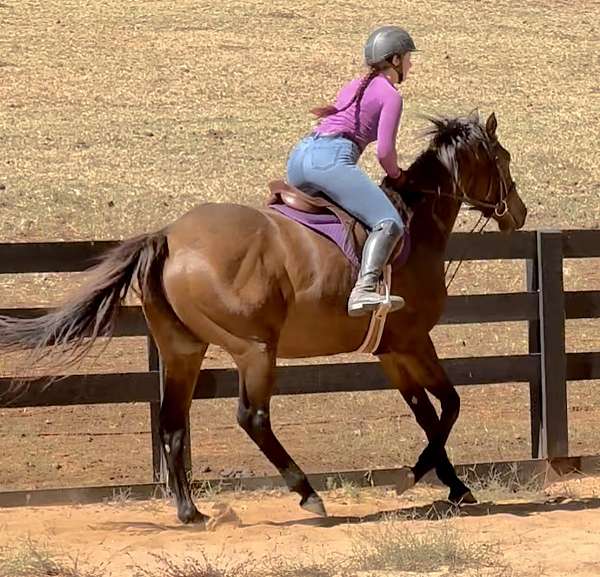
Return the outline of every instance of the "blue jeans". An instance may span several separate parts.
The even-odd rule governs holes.
[[[310,194],[324,194],[371,229],[383,221],[390,220],[395,221],[402,231],[404,225],[398,212],[386,195],[357,164],[360,154],[360,149],[354,142],[342,137],[311,135],[301,140],[291,152],[287,163],[287,177],[290,184]]]

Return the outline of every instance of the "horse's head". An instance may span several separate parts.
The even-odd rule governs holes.
[[[511,155],[500,143],[497,137],[497,120],[493,112],[483,127],[477,114],[451,119],[445,118],[432,120],[434,127],[431,131],[432,138],[430,148],[451,175],[454,195],[461,201],[482,212],[484,216],[496,220],[501,231],[512,231],[521,228],[525,222],[527,210],[517,191],[516,185],[510,173]]]

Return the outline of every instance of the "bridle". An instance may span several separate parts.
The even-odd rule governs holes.
[[[418,191],[432,196],[451,198],[476,209],[488,209],[494,211],[487,219],[493,218],[499,223],[508,218],[516,225],[515,219],[510,212],[508,205],[508,200],[510,196],[516,192],[516,184],[514,180],[508,185],[498,165],[497,156],[493,163],[496,171],[500,188],[499,197],[496,203],[488,202],[493,192],[493,183],[495,179],[490,176],[487,193],[484,200],[473,199],[465,192],[461,182],[454,182],[455,189],[460,193],[443,193],[439,188],[436,190],[423,189]]]
[[[508,185],[505,178],[500,169],[496,158],[494,163],[498,178],[500,188],[498,201],[495,204],[488,201],[492,193],[492,178],[490,178],[488,189],[485,199],[482,201],[470,198],[461,186],[459,188],[461,195],[458,199],[476,209],[492,209],[493,211],[489,218],[494,218],[499,224],[508,219],[512,220],[513,226],[517,224],[509,209],[508,202],[510,196],[516,193],[516,184],[514,180]]]
[[[453,194],[442,192],[440,188],[436,190],[420,189],[419,192],[426,195],[432,195],[438,198],[445,197],[451,198],[458,202],[463,203],[475,209],[479,209],[482,213],[479,219],[469,233],[475,232],[482,220],[486,217],[486,220],[476,233],[481,235],[492,217],[500,225],[509,219],[516,228],[516,222],[514,217],[510,212],[508,204],[510,196],[516,193],[516,184],[513,179],[509,186],[498,164],[498,156],[493,159],[497,179],[494,179],[492,174],[489,179],[488,190],[483,200],[473,199],[465,192],[464,188],[460,182],[454,179],[454,187],[455,191]],[[489,201],[493,193],[493,184],[495,180],[499,183],[499,193],[497,202],[494,203]],[[461,257],[450,279],[446,285],[446,289],[450,286],[457,274],[463,261]],[[447,276],[450,268],[454,261],[449,261],[445,269],[445,276]],[[483,210],[491,210],[493,211],[487,218]],[[438,219],[434,213],[434,218]]]

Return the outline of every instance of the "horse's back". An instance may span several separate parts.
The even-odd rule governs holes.
[[[232,203],[204,203],[193,208],[169,225],[166,232],[169,238],[169,245],[172,251],[181,248],[187,248],[198,243],[205,244],[212,241],[221,243],[231,241],[232,247],[240,246],[240,240],[255,235],[269,225],[268,221],[260,210],[244,205]]]
[[[169,253],[163,272],[163,284],[167,298],[180,320],[200,338],[229,348],[236,338],[276,342],[283,356],[310,356],[323,347],[327,352],[340,352],[361,341],[353,332],[363,333],[362,323],[351,323],[346,314],[346,300],[353,281],[352,267],[340,250],[331,241],[267,208],[259,209],[237,204],[205,204],[192,209],[167,229]],[[343,327],[348,334],[350,344],[340,344],[341,350],[332,343],[317,343],[323,339],[327,342],[332,322]],[[330,335],[336,343],[340,336]]]

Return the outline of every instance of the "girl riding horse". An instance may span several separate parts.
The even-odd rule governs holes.
[[[386,195],[357,164],[362,153],[368,144],[377,141],[377,156],[392,185],[401,183],[403,172],[398,165],[395,142],[403,106],[403,98],[395,87],[405,80],[411,67],[411,53],[417,49],[408,32],[396,26],[384,26],[371,33],[364,48],[365,61],[369,68],[368,74],[345,85],[339,92],[335,106],[327,106],[312,110],[322,120],[311,135],[300,141],[292,151],[288,160],[287,173],[290,184],[312,194],[323,193],[369,228],[371,232],[364,246],[359,276],[348,300],[348,315],[358,316],[372,312],[383,302],[384,297],[377,292],[377,285],[383,270],[404,232],[404,225],[398,212]],[[392,295],[392,311],[404,307],[404,298]]]

